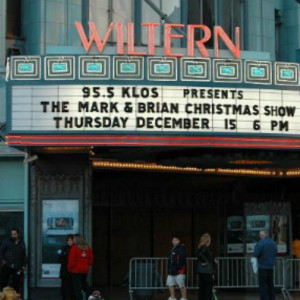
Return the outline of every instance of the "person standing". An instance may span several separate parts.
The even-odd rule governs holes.
[[[175,286],[179,286],[182,295],[181,300],[187,300],[187,292],[185,283],[186,261],[185,247],[180,243],[180,239],[177,237],[173,237],[172,242],[173,246],[171,250],[170,258],[168,262],[168,272],[167,283],[166,283],[169,288],[170,295],[169,300],[176,300],[175,293]]]
[[[292,244],[292,253],[294,258],[298,260],[300,259],[300,238],[298,234],[293,241]],[[299,268],[299,264],[297,263],[295,264],[293,264],[293,274],[294,274],[293,278],[294,284],[295,284],[299,285],[299,281],[300,275],[299,276],[300,271]]]
[[[256,244],[254,251],[254,257],[256,257],[258,262],[259,284],[260,300],[275,300],[275,294],[273,277],[273,273],[277,252],[277,247],[275,242],[269,236],[269,232],[265,230],[261,230],[259,234],[261,240]]]
[[[61,291],[62,299],[65,300],[71,300],[73,299],[73,295],[72,291],[73,291],[71,275],[68,271],[68,261],[71,248],[73,244],[73,240],[74,238],[72,234],[67,235],[67,245],[63,247],[60,251],[59,261],[61,265],[60,270],[61,287]]]
[[[21,286],[21,281],[26,265],[26,250],[24,242],[20,240],[20,234],[19,229],[13,228],[11,231],[11,236],[3,242],[0,250],[1,258],[1,288],[7,287],[11,279],[11,287],[15,289],[17,293],[20,293],[22,289]]]
[[[82,292],[87,293],[87,277],[90,267],[93,263],[93,255],[92,251],[88,245],[81,236],[74,236],[74,245],[71,247],[68,262],[68,272],[71,273],[72,283],[73,288],[74,296],[76,300],[82,300]]]
[[[200,241],[198,246],[197,259],[198,257],[197,266],[197,271],[199,279],[199,289],[198,300],[212,300],[213,284],[214,281],[213,276],[214,257],[209,248],[211,244],[211,237],[207,232],[201,236]]]
[[[292,252],[293,256],[297,259],[300,259],[300,239],[298,234],[297,238],[296,236],[292,243]]]

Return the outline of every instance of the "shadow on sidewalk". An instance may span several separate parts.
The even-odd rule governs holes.
[[[30,290],[29,299],[30,300],[59,300],[61,299],[60,290],[59,288],[35,288]]]
[[[35,289],[31,289],[30,296],[29,300],[61,300],[60,292],[60,288],[37,288]],[[249,292],[245,291],[237,292],[226,292],[220,291],[217,293],[219,300],[258,300],[259,296],[257,292]],[[99,289],[104,300],[130,300],[129,294],[127,288],[120,288],[101,288]],[[154,300],[167,300],[169,296],[167,292],[159,294],[152,299]],[[188,294],[188,300],[196,300],[198,299],[197,295],[197,291],[190,291]],[[282,294],[277,293],[276,300],[283,300]],[[292,299],[300,300],[299,296],[294,295]]]

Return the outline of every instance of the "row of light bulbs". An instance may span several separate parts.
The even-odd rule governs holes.
[[[167,166],[154,164],[138,163],[131,163],[113,162],[94,160],[92,164],[94,168],[102,168],[121,169],[144,170],[149,170],[166,171],[184,173],[212,174],[233,175],[245,175],[258,176],[275,177],[279,177],[288,176],[286,177],[300,176],[300,170],[279,171],[271,170],[266,170],[244,169],[219,169],[221,168],[213,169],[214,168],[203,169],[191,167],[187,167]]]

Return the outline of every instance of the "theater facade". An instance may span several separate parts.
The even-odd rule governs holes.
[[[295,56],[289,57],[281,47],[270,50],[265,36],[261,52],[253,46],[261,40],[246,25],[253,9],[248,2],[237,9],[232,6],[230,27],[217,0],[213,8],[205,1],[199,1],[211,14],[201,14],[200,23],[191,10],[179,1],[168,14],[162,15],[169,7],[154,1],[141,1],[131,10],[124,4],[118,4],[130,18],[108,18],[104,25],[92,10],[103,9],[97,1],[90,1],[88,22],[84,22],[84,10],[81,2],[82,18],[74,19],[69,15],[67,30],[75,45],[48,44],[42,52],[28,42],[26,55],[9,56],[6,75],[6,145],[25,153],[28,172],[28,219],[29,275],[29,286],[59,286],[58,250],[64,245],[67,234],[81,232],[92,246],[95,253],[92,280],[95,286],[119,286],[127,276],[129,260],[133,257],[164,257],[168,255],[172,235],[178,235],[186,246],[188,255],[193,257],[201,234],[208,232],[212,235],[212,246],[216,256],[250,256],[261,229],[269,230],[277,243],[279,256],[291,256],[291,240],[300,234],[300,211],[298,186],[300,182],[300,121],[299,65]],[[276,7],[272,21],[278,21],[279,11]],[[216,23],[209,15],[215,18],[219,13],[220,22]],[[293,13],[284,6],[285,16]],[[264,30],[274,24],[263,23]]]

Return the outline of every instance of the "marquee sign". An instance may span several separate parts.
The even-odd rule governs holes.
[[[160,57],[87,55],[79,56],[12,57],[10,63],[10,81],[8,85],[8,129],[7,142],[11,145],[34,146],[59,145],[133,145],[241,147],[268,148],[300,148],[300,104],[299,81],[299,64],[291,63],[226,59]]]
[[[11,131],[16,132],[22,131],[35,132],[39,131],[46,132],[112,132],[119,131],[132,133],[137,132],[148,132],[171,133],[177,132],[190,133],[217,133],[224,132],[236,134],[240,133],[281,134],[285,133],[296,134],[300,133],[300,96],[299,91],[269,90],[257,89],[229,89],[189,87],[147,86],[75,85],[53,85],[49,86],[16,86],[12,87],[11,118]]]

